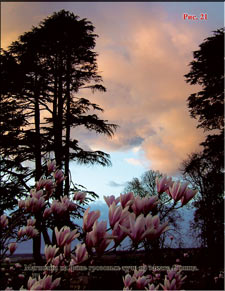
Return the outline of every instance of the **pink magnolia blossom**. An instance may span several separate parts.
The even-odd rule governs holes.
[[[117,222],[123,219],[128,216],[128,210],[129,206],[123,209],[121,206],[116,206],[115,202],[114,202],[110,205],[109,210],[109,222],[112,229],[116,223]]]
[[[145,226],[145,219],[143,215],[144,214],[142,214],[137,217],[136,217],[134,213],[130,213],[132,214],[129,214],[129,220],[130,224],[129,228],[125,228],[124,226],[120,225],[121,229],[126,233],[127,233],[134,243],[137,244],[146,237],[149,232],[148,228],[146,231]]]
[[[116,206],[120,200],[120,197],[116,198],[114,197],[116,196],[112,195],[110,196],[103,196],[104,199],[108,206],[109,208],[110,206],[113,202],[115,202]]]
[[[132,205],[134,198],[134,194],[131,192],[124,194],[120,194],[120,201],[122,208],[126,208],[124,207],[128,206]]]
[[[175,182],[174,182],[172,186],[169,187],[169,189],[168,193],[175,202],[179,201],[185,192],[186,188],[187,188],[188,182],[182,183],[179,181]]]
[[[52,209],[51,208],[47,208],[44,210],[43,217],[44,218],[46,218],[50,216],[52,212]]]
[[[73,199],[81,202],[82,203],[85,199],[87,194],[83,192],[75,192],[74,195]]]
[[[60,254],[60,255],[55,257],[55,258],[52,259],[51,264],[55,266],[63,265],[62,266],[64,265],[64,259],[62,254]]]
[[[136,196],[134,199],[134,201],[131,207],[132,208],[134,212],[137,216],[142,213],[145,215],[147,215],[149,212],[151,210],[157,205],[158,201],[157,202],[158,198],[155,194],[155,196],[141,198],[140,196]]]
[[[54,186],[55,188],[53,181],[48,179],[47,181],[46,179],[45,187],[46,193],[47,191],[48,196],[51,196],[54,190]]]
[[[161,194],[167,190],[168,190],[171,185],[173,184],[172,179],[170,176],[168,179],[166,175],[164,175],[164,176],[160,178],[158,176],[156,179],[157,191],[160,195]]]
[[[38,235],[38,230],[36,229],[32,226],[26,226],[24,230],[25,230],[25,233],[27,236],[32,238]]]
[[[35,187],[36,188],[35,191],[37,191],[41,190],[45,187],[46,183],[46,179],[43,179],[42,177],[39,179],[40,180],[36,182]],[[32,190],[33,192],[33,189]]]
[[[133,275],[134,278],[136,279],[143,276],[145,274],[146,270],[145,268],[137,269],[135,268]]]
[[[93,243],[93,246],[97,246],[105,236],[106,234],[107,225],[107,221],[100,221],[102,222],[95,221],[93,228],[93,230],[89,233],[89,237],[90,236]]]
[[[34,226],[36,222],[36,219],[28,219],[27,222],[27,226]]]
[[[182,286],[183,282],[186,278],[188,276],[181,277],[181,270],[180,272],[179,268],[174,268],[176,269],[167,271],[167,276],[165,276],[164,285],[161,284],[163,290],[180,290],[181,286]]]
[[[126,288],[129,288],[134,281],[135,283],[135,279],[133,277],[132,278],[130,274],[128,274],[124,277],[123,278],[124,287]]]
[[[8,225],[8,221],[7,216],[3,214],[2,216],[1,214],[0,221],[0,228],[4,228]]]
[[[130,224],[129,223],[129,219],[124,219],[122,220],[117,222],[114,226],[112,230],[112,236],[114,236],[115,247],[116,246],[117,246],[124,240],[127,235],[127,232],[125,232],[121,229],[120,225],[121,225],[126,228],[128,229]]]
[[[148,229],[148,233],[146,236],[147,239],[150,240],[154,239],[158,237],[164,232],[168,229],[168,222],[166,222],[162,224],[160,224],[160,220],[158,215],[153,216],[153,218],[151,214],[148,214],[146,217],[145,224],[146,222],[146,229]]]
[[[83,228],[85,232],[89,232],[91,231],[93,226],[95,222],[100,216],[100,211],[91,211],[89,214],[90,206],[89,209],[88,207],[84,213],[83,220]]]
[[[149,280],[146,276],[141,276],[143,277],[138,277],[136,280],[136,284],[137,288],[143,290],[146,286],[147,284],[148,286]]]
[[[104,252],[107,248],[111,242],[112,240],[111,236],[105,236],[95,248],[97,255],[99,256],[103,255]]]
[[[11,255],[14,253],[17,247],[17,243],[15,242],[13,242],[9,244],[8,248],[10,252]]]
[[[60,248],[57,248],[55,244],[54,246],[48,245],[50,246],[46,245],[44,251],[46,259],[47,262],[51,261],[55,256],[59,249]]]
[[[66,211],[67,213],[67,208],[66,204],[64,204],[56,200],[54,200],[51,205],[51,209],[52,213],[54,213],[58,215],[63,215]]]
[[[182,206],[186,204],[197,194],[198,190],[194,190],[187,188],[186,189],[181,199]]]
[[[37,191],[35,189],[32,193],[31,191],[31,197],[33,197],[39,200],[43,195],[43,190],[42,189]]]
[[[154,291],[159,289],[159,285],[157,286],[156,286],[153,284],[148,284],[148,288],[145,287],[145,289],[150,291]]]
[[[37,212],[39,211],[44,207],[45,203],[45,199],[42,197],[39,198],[33,197],[29,198],[28,197],[25,201],[25,209],[30,212]]]
[[[31,277],[30,276],[27,283],[27,287],[29,291],[30,290],[32,286],[36,283],[36,279],[34,279]]]
[[[22,274],[19,274],[18,277],[20,279],[24,279],[26,277]]]
[[[58,170],[54,173],[54,177],[56,181],[56,184],[60,184],[65,178],[63,173],[62,170]]]
[[[20,238],[26,234],[26,229],[24,228],[20,228],[17,234],[18,238]]]
[[[19,200],[18,203],[19,208],[25,208],[25,200]]]
[[[64,247],[64,253],[65,257],[68,257],[70,255],[71,251],[71,243],[67,243],[69,244],[65,244]]]
[[[76,256],[72,255],[72,265],[75,264],[79,264],[83,262],[88,259],[88,254],[85,244],[78,244],[76,247],[75,255]]]
[[[113,237],[109,235],[106,233],[107,223],[106,221],[100,221],[102,222],[95,221],[93,228],[93,229],[91,232],[87,233],[86,240],[86,245],[89,252],[94,246],[97,254],[100,255],[103,253],[108,246],[112,240]]]
[[[56,162],[54,161],[50,161],[50,159],[47,163],[47,167],[48,173],[49,174],[55,171],[56,169]]]
[[[70,243],[81,234],[77,233],[77,229],[71,231],[69,227],[64,226],[64,227],[60,229],[60,231],[59,232],[56,226],[55,228],[55,232],[57,244],[60,247],[65,246],[63,245],[68,244]]]
[[[52,276],[47,276],[45,275],[41,280],[40,276],[39,276],[38,280],[34,279],[30,277],[28,281],[27,286],[28,290],[54,290],[60,283],[61,278],[56,278],[53,282],[52,280]]]
[[[65,205],[66,209],[69,211],[75,210],[77,207],[77,205],[71,201],[68,197],[69,196],[64,195],[66,196],[61,197],[60,199],[62,204]]]

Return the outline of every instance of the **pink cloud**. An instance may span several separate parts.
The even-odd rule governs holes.
[[[81,4],[77,5],[78,9],[74,12],[82,17],[88,16],[95,26],[98,35],[96,50],[99,54],[98,61],[99,71],[103,78],[104,84],[108,90],[106,94],[98,93],[93,95],[87,91],[82,92],[81,95],[100,105],[105,111],[101,117],[120,126],[112,139],[90,133],[79,127],[72,131],[74,136],[93,149],[99,149],[109,151],[122,151],[139,147],[144,151],[146,160],[151,167],[162,172],[173,173],[177,171],[182,161],[190,153],[199,149],[199,143],[203,140],[204,136],[200,130],[196,130],[196,121],[190,118],[186,103],[188,95],[200,89],[186,84],[183,75],[189,71],[188,65],[193,58],[192,53],[209,33],[207,28],[196,26],[196,30],[181,19],[179,23],[167,20],[171,18],[161,5],[152,5],[155,3],[149,3],[150,9],[145,9],[147,4],[135,3],[105,3],[100,5],[96,3],[95,9],[91,19],[91,10],[85,9]],[[43,6],[39,2],[41,8],[36,13],[30,7],[34,19],[39,19],[43,14]],[[10,25],[7,41],[16,34]],[[32,24],[37,25],[38,21],[34,23],[30,23],[24,31],[29,29]],[[21,21],[21,14],[17,21]],[[56,10],[52,7],[52,12]]]

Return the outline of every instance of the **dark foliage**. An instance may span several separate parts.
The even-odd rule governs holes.
[[[213,36],[209,37],[200,45],[200,49],[194,52],[194,61],[190,63],[191,68],[190,72],[185,76],[188,83],[201,85],[203,90],[197,93],[191,95],[188,99],[188,106],[192,117],[198,119],[199,123],[198,127],[202,128],[206,131],[213,131],[213,134],[209,134],[201,145],[204,149],[200,152],[191,154],[185,162],[184,160],[181,170],[186,180],[190,181],[199,190],[199,194],[196,199],[194,205],[197,209],[195,213],[195,221],[193,227],[201,240],[202,245],[210,248],[221,247],[223,244],[223,234],[224,180],[224,29],[220,29],[215,31]]]

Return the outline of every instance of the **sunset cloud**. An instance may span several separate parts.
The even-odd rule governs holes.
[[[81,95],[98,104],[105,110],[100,116],[111,123],[117,123],[119,127],[112,139],[78,128],[72,130],[73,136],[89,148],[109,151],[123,151],[132,150],[137,154],[137,158],[127,158],[126,162],[136,165],[142,164],[149,165],[149,169],[158,170],[165,173],[172,174],[177,172],[182,161],[192,152],[199,150],[199,144],[204,138],[203,132],[196,129],[197,122],[190,118],[186,100],[191,93],[198,91],[200,87],[187,85],[183,76],[190,71],[188,65],[193,59],[193,51],[198,49],[199,45],[211,32],[206,24],[197,25],[189,24],[180,18],[176,23],[172,14],[168,12],[162,4],[150,3],[115,3],[95,3],[89,4],[89,9],[82,3],[64,4],[64,6],[82,17],[87,17],[93,22],[98,36],[96,50],[99,54],[98,61],[99,71],[102,76],[107,89],[107,93],[97,93],[93,95],[85,90]],[[27,24],[25,31],[30,29],[31,25],[37,25],[39,19],[46,17],[45,13],[49,13],[57,10],[49,7],[46,3],[39,3],[39,10],[36,9],[35,23]],[[3,43],[8,43],[10,39],[15,40],[15,36],[19,29],[14,22],[15,30],[9,24],[7,36],[3,36]],[[22,20],[17,13],[17,22]],[[34,8],[29,8],[34,14]],[[48,7],[45,11],[43,7]],[[12,14],[16,11],[12,9]]]

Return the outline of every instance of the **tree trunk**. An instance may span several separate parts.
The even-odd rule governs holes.
[[[41,176],[41,146],[40,125],[40,118],[39,97],[39,92],[38,87],[37,74],[35,77],[35,92],[34,96],[35,100],[35,181],[39,180]],[[38,214],[35,215],[36,223],[36,228],[38,229],[39,233],[33,240],[33,255],[34,259],[37,264],[42,262],[41,255],[40,256],[41,242],[41,229],[40,220],[38,216]]]
[[[66,131],[65,150],[65,174],[66,178],[65,183],[64,195],[69,195],[70,182],[69,169],[69,153],[70,145],[69,147],[70,137],[70,104],[71,102],[70,97],[71,99],[70,92],[70,61],[68,57],[67,62],[67,69],[66,88],[66,122],[65,120],[66,126]]]

